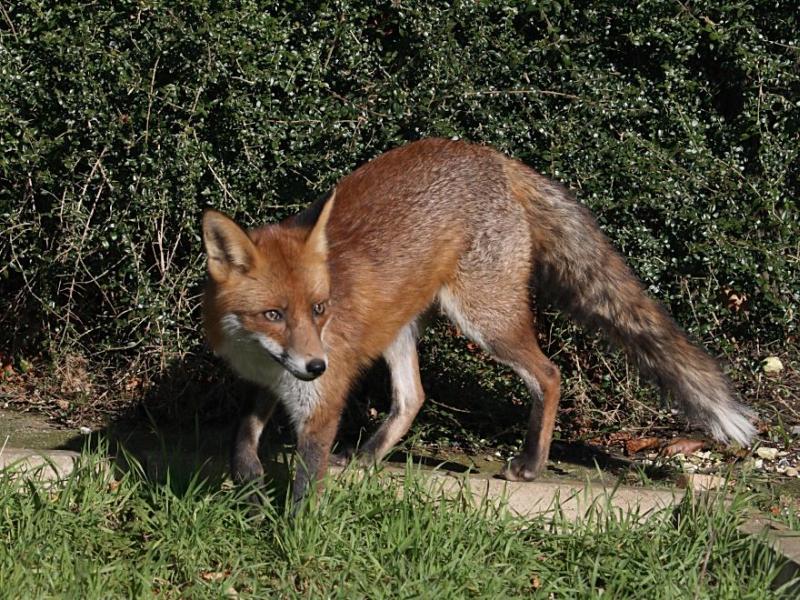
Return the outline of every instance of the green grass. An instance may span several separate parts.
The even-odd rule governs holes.
[[[761,545],[735,532],[749,498],[739,493],[728,509],[717,503],[685,502],[675,514],[664,513],[641,524],[634,515],[609,515],[578,524],[518,519],[488,506],[477,506],[463,498],[432,500],[411,468],[400,493],[388,477],[378,475],[360,480],[332,482],[325,493],[292,516],[281,499],[283,486],[271,491],[268,504],[253,518],[239,493],[220,482],[202,482],[195,478],[154,483],[135,469],[114,479],[108,470],[99,469],[99,454],[85,451],[80,468],[66,480],[49,488],[0,473],[0,596],[17,598],[96,597],[222,598],[237,592],[239,597],[434,598],[592,597],[627,598],[779,598],[768,586],[780,565]]]

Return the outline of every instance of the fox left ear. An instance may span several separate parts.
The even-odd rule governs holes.
[[[308,251],[322,256],[327,257],[328,247],[327,236],[325,230],[335,201],[336,190],[334,189],[331,195],[327,200],[324,205],[315,224],[306,239],[305,245]]]

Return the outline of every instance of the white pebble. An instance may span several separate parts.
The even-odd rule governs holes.
[[[759,447],[756,451],[757,456],[763,459],[772,461],[776,459],[778,455],[779,450],[775,448],[763,447]]]

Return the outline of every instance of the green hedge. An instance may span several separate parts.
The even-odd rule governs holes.
[[[454,136],[495,145],[574,189],[656,296],[668,304],[678,320],[713,351],[756,358],[760,345],[797,336],[800,295],[800,225],[796,203],[800,190],[800,29],[796,4],[790,1],[730,2],[651,0],[636,4],[602,1],[481,2],[357,1],[260,3],[139,1],[97,2],[24,0],[4,4],[0,22],[0,283],[5,307],[0,313],[0,336],[17,356],[42,356],[57,366],[80,356],[97,382],[119,383],[121,371],[153,380],[192,356],[205,360],[197,312],[203,268],[198,219],[204,206],[221,208],[248,224],[278,220],[303,206],[359,164],[399,143],[426,136]],[[500,375],[450,341],[432,342],[427,371],[449,373],[455,363],[479,372],[485,383]],[[551,345],[573,347],[571,329],[560,327]],[[738,311],[728,309],[731,293],[747,299]]]

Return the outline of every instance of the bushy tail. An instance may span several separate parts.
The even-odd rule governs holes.
[[[583,325],[598,328],[619,345],[638,363],[641,372],[652,379],[677,402],[690,419],[695,419],[704,425],[713,437],[724,442],[734,441],[746,447],[755,433],[752,411],[738,402],[727,378],[714,360],[692,343],[660,304],[648,297],[639,281],[599,228],[591,214],[574,200],[566,189],[528,170],[516,173],[516,193],[525,193],[525,204],[529,206],[534,250],[534,287],[537,297],[551,302]]]

